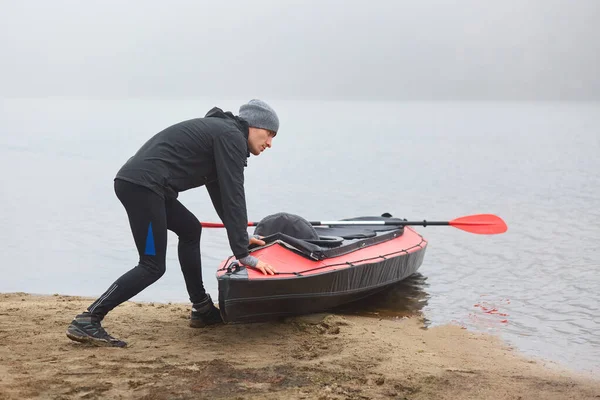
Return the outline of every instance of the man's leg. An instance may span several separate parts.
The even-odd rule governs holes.
[[[120,304],[128,300],[159,279],[165,272],[167,237],[165,201],[158,195],[146,188],[116,179],[115,184],[115,191],[127,212],[134,239],[139,255],[139,262],[137,266],[123,275],[114,282],[103,295],[90,305],[85,313],[78,315],[69,327],[67,333],[68,337],[76,341],[89,342],[99,345],[108,345],[120,347],[124,347],[125,343],[112,337],[105,332],[100,323],[107,313]]]
[[[197,303],[205,300],[206,294],[203,284],[200,247],[201,226],[198,220],[185,206],[175,199],[167,200],[167,228],[178,235],[178,256],[181,268],[189,295],[191,303]]]
[[[89,312],[102,318],[111,310],[120,304],[128,300],[159,279],[166,271],[167,228],[165,202],[159,195],[144,187],[119,180],[115,180],[115,190],[119,199],[125,207],[139,256],[139,264],[116,280],[105,293],[88,308]]]
[[[178,247],[178,255],[182,271],[190,299],[193,305],[190,326],[195,327],[201,327],[222,322],[219,310],[214,305],[210,296],[206,294],[203,284],[201,262],[200,244],[201,226],[197,218],[184,206],[178,200],[174,199],[167,202],[167,228],[177,234],[179,238]]]

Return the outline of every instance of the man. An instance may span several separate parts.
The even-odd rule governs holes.
[[[178,257],[192,305],[190,327],[201,327],[222,322],[220,313],[204,289],[201,270],[200,247],[201,225],[197,218],[177,200],[179,192],[205,185],[218,215],[225,225],[231,250],[241,264],[259,269],[265,274],[275,274],[274,268],[250,255],[248,249],[249,244],[265,245],[259,238],[248,238],[246,205],[244,187],[244,170],[250,153],[257,156],[272,145],[272,140],[279,128],[279,120],[274,110],[262,100],[252,100],[240,107],[238,116],[215,107],[203,117],[185,121],[169,127],[150,138],[118,172],[114,180],[115,193],[125,208],[139,255],[138,265],[117,279],[107,290],[81,314],[77,315],[68,327],[67,336],[73,340],[103,346],[125,347],[127,343],[109,335],[101,325],[102,319],[115,307],[128,300],[159,279],[165,271],[167,240],[167,229],[179,235]]]

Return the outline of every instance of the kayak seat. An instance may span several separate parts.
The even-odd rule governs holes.
[[[334,247],[339,246],[343,243],[344,238],[321,230],[317,231],[307,220],[297,215],[283,212],[270,215],[262,219],[257,225],[253,234],[266,237],[279,233],[322,247]]]

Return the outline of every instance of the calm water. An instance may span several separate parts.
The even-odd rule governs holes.
[[[430,243],[419,275],[365,305],[365,311],[400,313],[421,309],[431,325],[458,323],[471,329],[496,333],[527,354],[546,358],[582,371],[600,372],[600,145],[600,103],[385,103],[273,101],[283,124],[272,148],[260,157],[250,159],[246,175],[249,218],[255,220],[282,210],[316,220],[388,213],[410,219],[446,220],[475,213],[494,213],[504,218],[510,229],[505,235],[479,236],[448,227],[418,228]],[[121,274],[136,264],[136,255],[124,210],[113,193],[112,180],[119,167],[150,135],[177,121],[202,115],[215,104],[236,111],[240,101],[172,100],[101,100],[55,98],[0,100],[0,162],[3,170],[0,210],[4,259],[0,267],[0,292],[14,291],[98,296]],[[134,299],[141,301],[188,301],[176,256],[176,238],[171,233],[168,252],[168,271],[162,279]],[[202,242],[205,283],[215,299],[217,290],[214,274],[218,263],[230,254],[224,230],[204,230]],[[206,191],[202,188],[183,193],[179,199],[202,220],[218,221]]]

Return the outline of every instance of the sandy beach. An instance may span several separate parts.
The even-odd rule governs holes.
[[[342,399],[600,399],[600,382],[562,369],[551,363],[524,357],[495,337],[471,332],[458,326],[451,325],[425,329],[420,317],[387,319],[350,315],[321,314],[259,324],[223,325],[202,330],[187,327],[189,310],[188,304],[168,304],[127,302],[112,312],[103,323],[108,332],[130,343],[127,349],[92,347],[69,341],[64,333],[72,317],[90,303],[91,299],[61,295],[43,296],[9,292],[0,296],[0,399]]]

